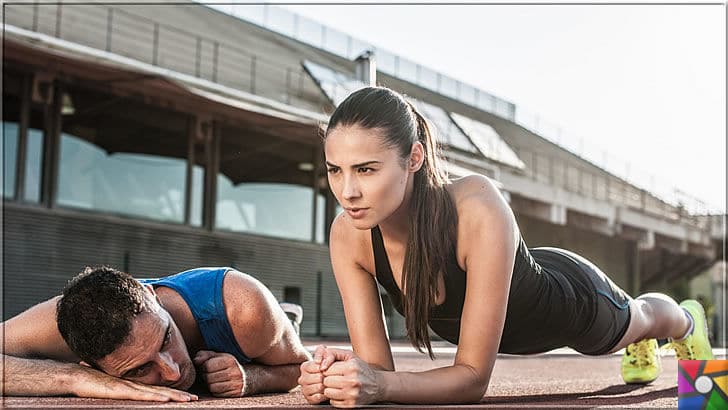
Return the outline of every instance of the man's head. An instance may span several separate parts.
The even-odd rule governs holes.
[[[147,384],[165,385],[180,389],[188,389],[195,380],[195,370],[188,353],[183,339],[172,318],[160,304],[151,286],[144,286],[127,274],[108,267],[88,267],[69,282],[57,306],[57,322],[60,333],[72,351],[84,362],[111,375]]]

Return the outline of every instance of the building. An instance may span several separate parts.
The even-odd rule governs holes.
[[[517,120],[516,105],[380,49],[366,56],[367,44],[271,6],[247,6],[245,19],[192,2],[186,5],[140,4],[13,4],[4,6],[3,137],[4,319],[56,294],[69,278],[89,264],[109,264],[141,277],[169,274],[194,266],[233,266],[260,279],[281,299],[304,305],[303,335],[343,336],[347,331],[328,256],[327,234],[338,207],[327,187],[318,131],[341,98],[372,79],[410,96],[438,129],[449,172],[455,177],[477,172],[497,180],[513,208],[528,245],[570,248],[589,257],[628,291],[667,290],[677,280],[693,277],[720,259],[720,233],[710,229],[716,217],[692,215],[554,143]],[[390,336],[403,336],[402,320],[385,304]]]

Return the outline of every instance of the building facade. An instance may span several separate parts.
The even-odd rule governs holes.
[[[3,319],[57,294],[65,283],[86,265],[107,264],[141,277],[163,276],[196,266],[233,266],[258,278],[280,299],[304,306],[303,335],[346,336],[345,322],[328,255],[328,228],[338,209],[327,185],[320,136],[329,114],[346,94],[372,81],[405,93],[436,127],[450,176],[482,173],[496,180],[512,207],[529,246],[562,246],[586,255],[628,291],[667,290],[673,281],[700,273],[720,257],[711,218],[691,215],[538,135],[515,119],[516,105],[385,52],[375,52],[356,60],[362,45],[297,17],[276,29],[268,21],[242,18],[192,2],[186,5],[35,4],[6,4],[3,69]],[[383,297],[391,337],[404,336],[403,321]],[[251,12],[280,13],[270,6],[249,6]],[[313,45],[322,38],[331,47]]]

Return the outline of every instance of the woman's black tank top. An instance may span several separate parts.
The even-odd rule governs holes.
[[[548,268],[550,255],[544,254],[545,267],[535,260],[521,236],[516,252],[504,328],[499,349],[499,353],[523,354],[544,352],[562,346],[581,329],[574,329],[573,315],[579,315],[591,302],[583,297],[589,294],[586,284],[570,279],[558,269]],[[457,344],[459,339],[461,317],[465,296],[466,282],[466,272],[459,267],[455,253],[449,257],[444,279],[446,298],[443,304],[434,306],[431,311],[428,323],[433,332],[449,342]],[[394,279],[379,227],[377,225],[371,232],[376,271],[376,279],[387,292],[394,308],[403,315],[402,294]],[[534,249],[539,255],[545,251]]]

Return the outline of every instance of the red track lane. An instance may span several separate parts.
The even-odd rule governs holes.
[[[677,408],[677,361],[673,355],[662,358],[663,370],[661,376],[652,384],[644,386],[623,384],[619,374],[620,356],[616,355],[596,357],[550,354],[526,357],[499,355],[488,391],[480,404],[472,406],[437,406],[444,408],[476,407],[485,408],[610,408]],[[1,405],[6,408],[168,408],[175,407],[198,408],[237,408],[242,407],[309,408],[299,390],[285,394],[276,394],[234,399],[218,399],[210,397],[201,397],[199,401],[190,403],[157,403],[61,397],[43,398],[17,397],[3,397]],[[434,362],[419,354],[400,352],[394,354],[397,370],[424,370],[451,364],[454,356],[451,352],[438,354]],[[404,407],[400,405],[378,405],[373,407]]]

